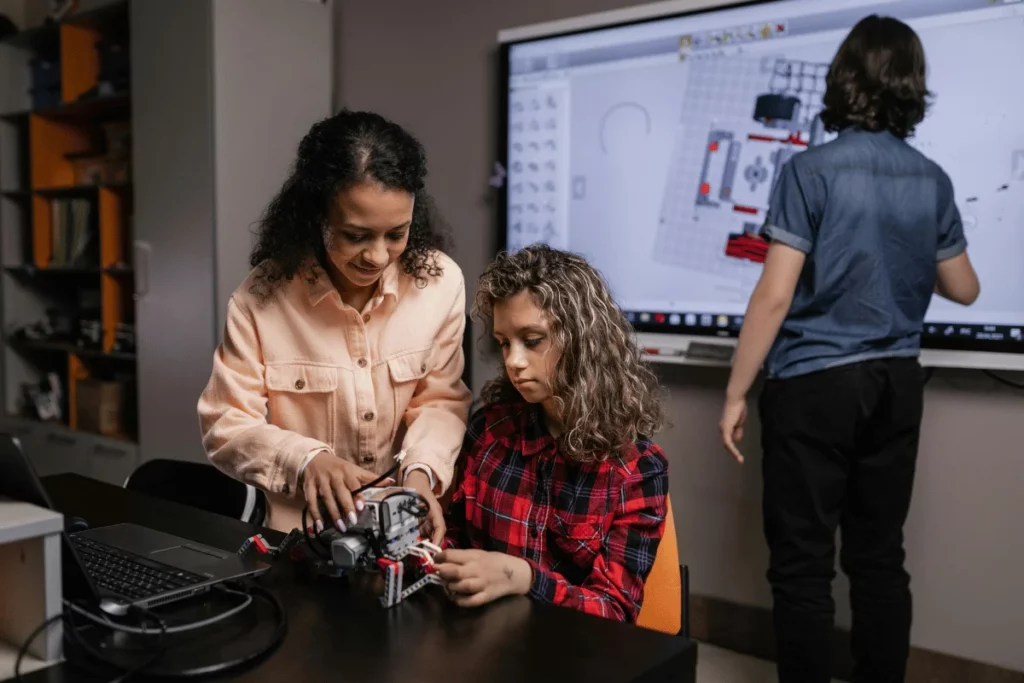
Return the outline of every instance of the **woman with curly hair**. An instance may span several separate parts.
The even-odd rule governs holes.
[[[763,272],[751,297],[738,344],[720,425],[723,444],[738,461],[749,392],[763,363],[767,379],[760,398],[764,528],[770,552],[768,577],[773,591],[779,680],[810,683],[831,681],[834,604],[831,594],[837,526],[842,530],[841,564],[851,581],[853,681],[892,682],[904,680],[911,623],[911,595],[904,565],[903,526],[910,504],[922,414],[924,375],[918,361],[923,320],[934,292],[964,305],[974,302],[979,292],[949,176],[906,141],[925,117],[929,98],[924,50],[912,28],[895,19],[871,15],[858,23],[841,45],[828,71],[822,121],[839,138],[793,156],[782,170],[770,203],[765,231],[771,242]]]
[[[513,254],[501,254],[479,279],[474,312],[489,324],[504,356],[501,374],[484,389],[484,405],[471,419],[463,448],[464,474],[449,509],[446,548],[437,567],[456,603],[476,607],[508,594],[528,594],[531,598],[622,621],[636,622],[646,581],[665,527],[668,464],[660,448],[650,440],[663,424],[656,379],[642,361],[630,327],[598,273],[581,257],[544,246],[531,246]]]
[[[352,492],[395,467],[397,453],[404,452],[400,473],[404,485],[416,489],[430,504],[426,531],[439,543],[444,534],[443,516],[436,499],[450,484],[472,397],[462,381],[465,292],[461,270],[442,250],[446,240],[423,183],[427,171],[423,147],[401,127],[373,113],[345,111],[315,124],[300,144],[294,169],[263,217],[251,259],[253,270],[229,300],[224,337],[214,356],[212,375],[198,405],[204,445],[211,461],[224,472],[267,492],[267,525],[283,531],[298,527],[305,505],[318,532],[329,522],[344,532],[364,506]],[[321,504],[331,519],[322,519]]]

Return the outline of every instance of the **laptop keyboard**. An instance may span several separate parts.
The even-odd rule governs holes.
[[[99,588],[135,600],[139,600],[206,581],[207,577],[194,574],[165,565],[145,560],[107,545],[71,534],[70,538],[84,564],[89,575]]]

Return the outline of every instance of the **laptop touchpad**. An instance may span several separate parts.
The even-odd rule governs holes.
[[[215,563],[222,559],[218,556],[190,546],[176,546],[155,551],[149,554],[153,559],[163,563],[185,569],[193,569]]]

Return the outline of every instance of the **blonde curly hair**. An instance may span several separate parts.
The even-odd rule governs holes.
[[[565,427],[557,442],[564,456],[578,462],[598,461],[623,453],[637,439],[650,439],[664,424],[657,378],[643,361],[630,324],[614,302],[600,274],[580,256],[543,245],[532,245],[514,253],[500,253],[479,278],[472,314],[493,330],[493,309],[495,302],[504,301],[526,290],[548,318],[556,348],[561,351],[552,382],[552,395]],[[510,379],[502,362],[498,377],[484,386],[482,398],[486,404],[523,401]]]

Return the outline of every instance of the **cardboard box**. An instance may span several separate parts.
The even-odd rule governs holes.
[[[80,430],[110,436],[117,436],[123,433],[122,417],[124,396],[123,387],[120,383],[95,380],[83,380],[77,383],[77,428]]]

